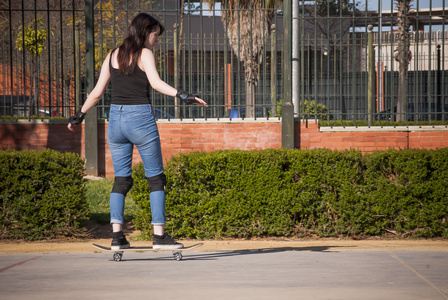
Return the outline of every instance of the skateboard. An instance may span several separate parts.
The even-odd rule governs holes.
[[[188,251],[200,246],[204,244],[205,243],[199,243],[190,246],[177,249],[155,249],[152,247],[131,247],[126,249],[114,250],[113,250],[109,247],[102,246],[97,244],[92,244],[94,247],[100,250],[108,252],[114,252],[113,256],[113,260],[117,262],[121,261],[123,256],[123,252],[130,251],[138,252],[163,251],[172,251],[173,256],[175,260],[179,261],[182,260],[182,251]]]

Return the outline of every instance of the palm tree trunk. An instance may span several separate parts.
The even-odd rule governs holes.
[[[401,122],[406,120],[407,92],[407,76],[408,66],[412,58],[412,54],[410,50],[410,38],[409,34],[410,28],[410,22],[406,19],[409,14],[411,3],[412,0],[396,0],[398,15],[398,32],[399,36],[398,45],[395,51],[395,59],[399,64],[399,83],[397,99],[397,117],[396,121]]]
[[[399,83],[397,99],[397,115],[396,120],[397,122],[401,122],[406,120],[406,112],[407,94],[406,96],[407,84],[406,75],[407,71],[404,64],[400,64],[399,77]]]

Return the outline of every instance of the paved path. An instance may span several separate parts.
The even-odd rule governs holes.
[[[434,300],[448,300],[448,251],[340,251],[323,247],[308,248],[274,249],[260,251],[242,251],[184,252],[183,261],[174,261],[171,252],[125,253],[121,262],[112,261],[112,253],[38,254],[18,254],[0,255],[0,299],[156,299],[227,299],[313,299],[349,299]]]

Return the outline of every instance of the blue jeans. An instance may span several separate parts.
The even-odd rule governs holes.
[[[152,177],[163,173],[163,162],[159,134],[152,107],[153,106],[149,105],[111,105],[107,135],[108,143],[112,158],[115,173],[115,177],[128,177],[132,175],[132,158],[134,145],[136,146],[142,160],[146,177]],[[150,193],[150,201],[153,225],[165,225],[165,191],[156,191]],[[118,193],[111,193],[110,198],[110,203],[111,223],[123,224],[124,205],[125,195]]]

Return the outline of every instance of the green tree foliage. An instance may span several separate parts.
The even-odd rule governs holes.
[[[302,118],[316,118],[320,120],[328,120],[333,119],[332,115],[329,114],[329,110],[325,105],[321,104],[316,104],[315,100],[313,100],[309,101],[305,99],[305,100],[301,101],[299,105],[300,105],[300,110],[302,114]]]
[[[26,49],[31,53],[31,68],[30,72],[33,79],[33,87],[34,95],[29,104],[28,114],[29,120],[33,112],[33,107],[35,103],[39,103],[39,70],[38,58],[45,48],[44,43],[47,38],[48,31],[45,29],[39,28],[43,26],[41,17],[37,16],[36,18],[25,27],[19,27],[18,34],[16,41],[16,46],[18,50],[22,51]]]
[[[98,72],[100,70],[104,59],[111,50],[119,45],[124,37],[129,24],[125,24],[126,16],[125,11],[116,10],[114,5],[115,1],[111,0],[107,1],[102,1],[95,6],[96,12],[100,16],[95,18],[94,23],[95,61],[95,68]],[[85,53],[86,46],[85,42],[81,42],[80,45],[81,53]],[[66,25],[73,26],[75,20],[71,17]],[[79,20],[81,28],[85,28],[85,20]]]
[[[33,59],[37,58],[41,54],[45,48],[44,43],[47,39],[48,30],[42,28],[42,19],[39,15],[38,17],[28,24],[29,25],[24,27],[20,26],[18,29],[18,34],[16,40],[16,46],[18,50],[22,51],[25,49],[29,51],[32,55]]]
[[[316,118],[320,120],[328,120],[326,121],[333,119],[333,115],[329,114],[329,110],[325,105],[321,104],[316,104],[315,100],[313,100],[309,101],[305,99],[299,103],[300,107],[300,115],[302,119],[309,119]],[[281,99],[277,102],[276,111],[277,115],[281,116],[282,110],[283,99]]]

